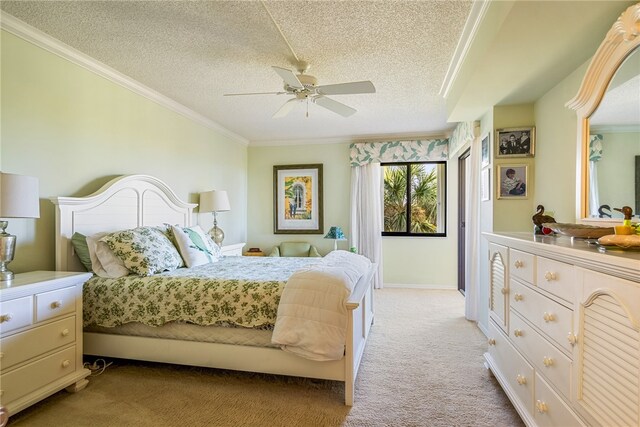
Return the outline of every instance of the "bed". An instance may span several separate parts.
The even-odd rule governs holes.
[[[345,405],[353,405],[355,380],[373,319],[373,302],[372,279],[376,266],[372,263],[365,273],[358,277],[345,303],[346,323],[346,336],[344,344],[344,356],[337,360],[322,361],[312,360],[282,349],[270,343],[271,331],[268,327],[251,329],[196,325],[183,322],[169,322],[162,326],[131,322],[113,327],[95,326],[86,328],[83,334],[83,348],[86,355],[140,360],[332,380],[345,382]],[[187,227],[192,226],[194,204],[182,202],[166,184],[154,177],[143,175],[125,175],[112,180],[96,192],[86,197],[56,197],[51,200],[56,206],[56,269],[66,271],[86,271],[74,251],[71,239],[75,232],[90,235],[100,232],[111,232],[145,226],[158,226],[169,223]],[[275,260],[268,261],[254,257],[233,257],[234,259],[222,259],[220,266],[241,263],[251,264],[258,269]],[[90,318],[93,313],[87,312],[84,319]]]

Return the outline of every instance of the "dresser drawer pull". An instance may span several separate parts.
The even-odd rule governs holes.
[[[51,309],[56,309],[61,307],[62,306],[62,302],[60,301],[53,301],[50,305]]]
[[[556,274],[552,272],[547,271],[544,275],[544,279],[548,282],[551,281],[556,280]]]
[[[4,323],[8,322],[12,319],[12,315],[10,314],[3,314],[5,315],[0,315],[0,323]]]
[[[63,331],[62,329],[61,336],[65,337],[69,335],[69,329],[65,328]]]
[[[552,322],[556,320],[555,314],[551,313],[544,312],[543,318],[545,322]]]
[[[523,331],[519,329],[515,329],[514,332],[514,336],[519,337],[523,336]]]
[[[493,338],[489,338],[488,341],[488,345],[496,345],[496,340]]]
[[[573,346],[577,343],[577,336],[574,334],[570,332],[567,337],[568,342]]]
[[[538,412],[540,413],[544,413],[548,411],[548,409],[547,405],[544,401],[538,400],[537,400],[535,405]]]
[[[505,287],[506,288],[502,288],[501,291],[502,294],[505,295],[509,292],[509,289]]]
[[[516,293],[514,295],[514,300],[517,301],[522,301],[524,298],[522,294]]]
[[[514,263],[515,268],[520,268],[524,267],[524,262],[520,260],[516,260]]]
[[[61,365],[64,369],[65,368],[69,367],[71,363],[70,360],[66,359],[68,360],[64,360]]]
[[[554,364],[554,360],[553,358],[545,357],[543,359],[543,363],[545,367],[549,367],[553,365]]]
[[[527,378],[522,375],[518,374],[516,378],[517,383],[520,385],[525,385],[527,381],[526,379]]]

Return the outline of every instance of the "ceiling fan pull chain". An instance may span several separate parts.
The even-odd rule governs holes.
[[[307,100],[306,105],[306,116],[308,119],[309,115],[309,99],[307,96],[306,102]]]

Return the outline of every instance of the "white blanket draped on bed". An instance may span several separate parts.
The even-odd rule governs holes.
[[[321,264],[299,270],[290,277],[282,293],[271,343],[280,345],[282,349],[306,358],[319,361],[338,360],[343,358],[348,318],[347,313],[346,302],[359,279],[366,274],[372,263],[365,257],[345,251],[333,251],[326,256]]]

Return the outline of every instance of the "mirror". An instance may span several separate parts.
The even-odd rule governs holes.
[[[640,138],[640,49],[636,48],[625,60],[615,73],[598,107],[589,119],[589,136],[588,140],[589,160],[587,171],[588,189],[588,218],[622,218],[623,214],[612,209],[616,207],[631,206],[636,216],[640,211]]]
[[[620,221],[622,214],[613,210],[614,207],[630,206],[634,212],[634,220],[640,218],[640,116],[640,35],[637,30],[640,25],[640,2],[628,7],[613,24],[593,57],[577,94],[566,106],[576,111],[578,120],[578,146],[577,167],[578,188],[576,218],[581,223],[596,223],[606,221]],[[609,205],[611,211],[603,209],[601,205]]]

